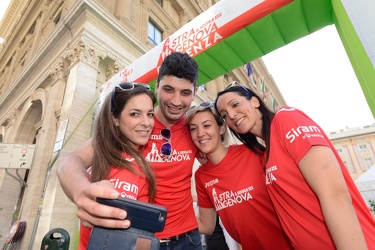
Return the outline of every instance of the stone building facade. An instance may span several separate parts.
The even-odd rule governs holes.
[[[74,249],[78,238],[78,221],[74,204],[66,197],[59,184],[56,174],[56,169],[64,157],[86,141],[90,136],[101,85],[117,72],[153,48],[156,42],[149,37],[150,25],[160,32],[162,40],[166,38],[182,26],[217,2],[217,0],[199,0],[193,1],[171,0],[36,0],[13,0],[0,24],[0,37],[5,38],[4,43],[0,45],[0,144],[35,144],[35,150],[32,166],[29,170],[21,169],[0,169],[0,246],[6,246],[6,237],[11,226],[17,221],[24,221],[27,225],[20,241],[8,243],[15,249],[40,249],[44,235],[53,228],[63,228],[70,233],[70,249]],[[251,63],[253,72],[249,77],[247,65],[234,70],[219,78],[200,87],[196,102],[213,100],[217,91],[222,89],[233,80],[237,80],[260,93],[268,95],[264,98],[268,104],[275,109],[285,105],[285,101],[263,62],[259,59]],[[55,139],[61,122],[67,120],[68,124],[64,143],[61,150],[54,152]]]
[[[370,168],[375,165],[375,124],[367,126],[358,128],[349,128],[334,132],[330,132],[328,136],[344,163],[353,180],[355,180],[368,170]]]

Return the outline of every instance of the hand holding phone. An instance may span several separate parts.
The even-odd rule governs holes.
[[[127,218],[131,223],[131,227],[151,232],[159,232],[163,231],[167,214],[166,208],[158,205],[143,202],[126,198],[121,197],[117,199],[111,199],[97,198],[97,202],[103,204],[110,206],[116,207],[125,210],[127,213]]]
[[[128,229],[114,229],[99,227],[95,227],[92,232],[87,250],[121,249],[124,250],[134,250],[143,249],[158,250],[160,246],[160,243],[153,233],[162,231],[164,228],[167,212],[166,208],[160,206],[126,198],[109,199],[97,198],[98,203],[99,203],[119,208],[125,210],[127,213],[127,219],[132,223]]]

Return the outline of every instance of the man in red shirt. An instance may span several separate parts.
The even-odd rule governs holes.
[[[174,52],[164,60],[159,70],[159,74],[156,84],[156,91],[158,104],[155,108],[155,126],[150,139],[144,150],[144,155],[153,165],[157,183],[157,191],[155,199],[155,204],[161,205],[167,208],[168,212],[167,219],[164,231],[156,234],[160,241],[160,249],[166,249],[172,247],[176,249],[202,249],[194,211],[190,185],[194,160],[197,150],[191,140],[188,129],[185,125],[185,113],[189,108],[196,94],[196,84],[198,77],[198,65],[191,57],[184,53]],[[102,205],[96,202],[94,198],[116,198],[120,195],[109,181],[103,181],[96,183],[91,183],[87,177],[86,169],[91,166],[93,155],[91,140],[66,157],[57,172],[62,187],[67,196],[78,206],[77,214],[84,226],[100,226],[114,228],[128,228],[130,223],[126,218],[126,212],[120,209]]]

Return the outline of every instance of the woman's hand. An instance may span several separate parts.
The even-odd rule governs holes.
[[[107,180],[104,180],[96,183],[91,183],[81,190],[79,197],[75,202],[77,206],[77,215],[80,219],[83,226],[88,227],[99,226],[113,228],[128,228],[130,225],[130,221],[126,219],[127,214],[125,210],[100,204],[96,200],[99,196],[100,198],[115,199],[119,197],[119,193],[115,190],[111,182]]]

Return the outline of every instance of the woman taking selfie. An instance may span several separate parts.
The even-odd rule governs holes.
[[[89,159],[94,159],[88,166],[92,166],[89,170],[90,182],[96,182],[100,185],[113,185],[120,194],[121,197],[148,202],[152,202],[155,195],[156,189],[155,178],[153,174],[151,166],[141,154],[143,146],[147,143],[151,134],[154,124],[154,105],[156,101],[154,94],[151,92],[149,86],[141,83],[126,82],[115,86],[114,90],[108,94],[97,115],[95,121],[92,139],[93,152],[85,152]],[[78,249],[86,249],[89,241],[92,225],[81,225],[80,238]],[[77,198],[78,214],[85,210],[79,210],[80,204],[93,201],[89,199],[80,199],[83,195]],[[80,214],[80,218],[86,215]]]

